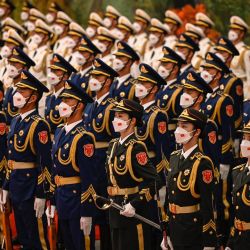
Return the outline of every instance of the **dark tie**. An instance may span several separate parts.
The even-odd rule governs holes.
[[[153,51],[151,55],[151,56],[150,60],[151,59],[154,57],[155,53],[155,51]]]

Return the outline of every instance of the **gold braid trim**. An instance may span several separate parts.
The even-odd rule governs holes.
[[[92,183],[85,192],[81,194],[81,203],[84,203],[91,195],[93,198],[96,193],[93,186],[92,187]]]
[[[250,206],[250,200],[246,198],[246,191],[250,192],[247,190],[247,184],[245,184],[243,190],[242,195],[242,199],[243,203],[247,206]]]
[[[230,150],[231,148],[233,143],[231,139],[229,141],[222,145],[222,152],[223,154]]]
[[[203,232],[205,232],[209,230],[211,227],[215,232],[216,230],[216,226],[214,221],[212,220],[210,220],[207,224],[203,225]]]
[[[7,108],[8,114],[12,117],[16,116],[18,113],[18,111],[16,111],[16,112],[11,110],[10,103],[8,103]]]
[[[53,124],[58,125],[63,121],[63,117],[62,119],[59,115],[59,118],[57,118],[53,117],[53,110],[51,110],[49,116],[49,117]]]
[[[174,92],[171,97],[170,100],[169,100],[165,110],[167,113],[172,105],[172,110],[174,115],[176,116],[177,114],[175,108],[176,105],[175,105],[178,94],[179,95],[183,88],[182,87],[178,87]]]
[[[146,200],[148,203],[151,199],[152,201],[152,196],[151,196],[149,188],[145,188],[147,189],[143,189],[138,193],[144,195],[146,199]]]
[[[4,170],[2,169],[6,169],[7,171],[7,166],[8,166],[6,157],[4,156],[2,159],[2,161],[0,161],[0,172]]]
[[[224,89],[224,93],[230,95],[230,91],[234,82],[237,80],[237,77],[232,77],[228,82]]]
[[[135,85],[131,85],[133,86],[131,87],[129,92],[128,99],[133,100],[133,99],[135,95]]]
[[[124,167],[118,167],[117,162],[117,157],[115,157],[114,160],[114,168],[115,172],[119,175],[123,175],[127,173],[128,169],[126,164],[125,163]]]

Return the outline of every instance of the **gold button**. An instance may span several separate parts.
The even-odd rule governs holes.
[[[11,154],[11,150],[9,150],[8,153]]]
[[[239,208],[239,206],[236,206],[236,210],[240,209]]]
[[[175,181],[176,181],[176,178],[172,179]]]
[[[197,218],[192,219],[195,221],[193,222],[197,222]]]
[[[183,180],[184,184],[186,181],[184,178]]]
[[[143,198],[144,197],[140,196],[140,200],[143,200]]]
[[[239,235],[241,235],[241,231],[240,230]]]
[[[14,143],[12,142],[14,141],[10,140],[10,144]]]
[[[30,174],[28,173],[25,175],[28,177],[30,177]]]
[[[173,189],[171,193],[174,194],[175,192]]]
[[[237,196],[240,196],[240,192],[237,192]]]
[[[213,233],[213,231],[210,231],[209,234],[212,235]]]
[[[49,116],[46,116],[47,119],[49,119]]]
[[[75,190],[73,190],[73,193],[77,193],[77,191]]]
[[[89,199],[89,202],[92,202],[92,199]]]
[[[175,215],[171,216],[173,217],[174,220],[176,216]]]

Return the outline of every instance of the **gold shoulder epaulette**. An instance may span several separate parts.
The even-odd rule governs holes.
[[[108,98],[107,101],[112,104],[116,102],[116,100],[112,98]]]
[[[35,121],[37,121],[44,120],[38,115],[32,115],[31,118],[32,119]]]
[[[64,124],[60,124],[56,127],[60,128],[64,126]]]
[[[86,131],[82,126],[80,126],[76,128],[76,130],[79,134],[83,135],[87,132]]]
[[[181,152],[181,149],[174,151],[170,154],[173,155],[177,154]]]
[[[110,143],[113,143],[119,141],[119,138],[115,138],[111,140]]]
[[[233,168],[232,170],[235,171],[233,170],[238,170],[242,171],[244,169],[245,163],[240,165],[239,165]]]
[[[151,111],[155,111],[160,110],[158,106],[154,105],[150,108]]]
[[[197,152],[192,156],[194,157],[190,157],[193,159],[194,158],[200,159],[204,156],[201,152]]]

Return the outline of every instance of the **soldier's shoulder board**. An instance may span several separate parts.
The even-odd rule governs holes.
[[[174,151],[170,154],[172,155],[176,155],[180,153],[181,153],[181,149]]]
[[[242,171],[244,168],[244,167],[246,164],[245,163],[240,165],[239,165],[235,167],[232,169],[233,171],[238,170]]]

